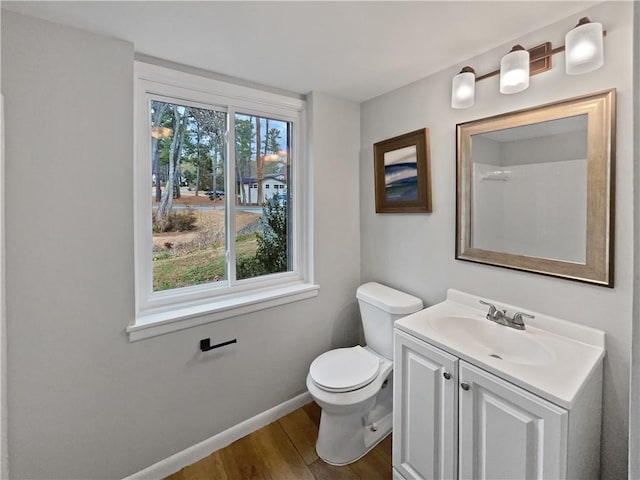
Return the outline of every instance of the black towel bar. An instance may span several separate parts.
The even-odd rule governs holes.
[[[234,339],[214,345],[210,345],[210,338],[208,338],[200,340],[200,351],[205,352],[228,345],[232,344],[237,343],[237,339]]]

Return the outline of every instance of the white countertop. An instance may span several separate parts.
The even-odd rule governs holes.
[[[477,366],[497,375],[525,389],[565,408],[570,409],[581,390],[603,360],[605,354],[604,341],[604,332],[524,309],[505,304],[500,301],[479,297],[455,290],[449,290],[446,301],[397,320],[395,327]],[[468,339],[463,335],[453,336],[434,325],[433,319],[447,319],[444,321],[456,321],[456,317],[470,318],[482,322],[487,322],[495,326],[483,325],[483,329],[510,329],[509,335],[520,335],[543,346],[550,353],[548,361],[538,363],[514,362],[492,357],[490,348]],[[486,319],[487,308],[478,303],[480,299],[490,302],[500,309],[505,309],[510,317],[517,311],[533,314],[536,319],[525,319],[526,330],[520,331],[496,324]],[[495,330],[497,335],[507,332]]]

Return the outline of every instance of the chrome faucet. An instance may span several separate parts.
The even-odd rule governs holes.
[[[532,319],[536,317],[532,315],[521,312],[516,312],[512,318],[508,317],[506,309],[500,310],[496,308],[494,304],[479,299],[479,303],[480,303],[489,307],[489,310],[486,316],[487,319],[504,326],[507,326],[519,330],[525,330],[526,328],[523,318],[524,317]]]
[[[507,325],[506,316],[506,310],[500,310],[496,308],[494,304],[481,300],[479,300],[480,303],[489,307],[489,310],[486,316],[487,319],[502,325]]]
[[[523,317],[525,317],[531,319],[535,318],[535,316],[521,312],[516,312],[511,320],[511,322],[510,326],[513,328],[520,330],[525,330],[526,328],[525,323],[524,325]]]

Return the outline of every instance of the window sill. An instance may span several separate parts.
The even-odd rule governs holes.
[[[304,283],[298,283],[277,288],[273,288],[236,295],[231,295],[217,298],[211,302],[174,308],[158,312],[137,315],[135,324],[128,326],[126,330],[132,342],[160,335],[241,315],[318,296],[319,285]]]

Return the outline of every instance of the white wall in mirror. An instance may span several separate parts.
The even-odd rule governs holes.
[[[586,263],[587,185],[587,149],[586,114],[567,118],[477,135],[473,135],[473,166],[471,243],[473,248],[534,257]]]
[[[478,163],[474,163],[474,209],[472,217],[473,226],[472,247],[514,254],[584,263],[586,259],[586,191],[587,163],[585,159],[540,164],[530,164],[511,167],[507,170],[496,170],[496,166]]]

